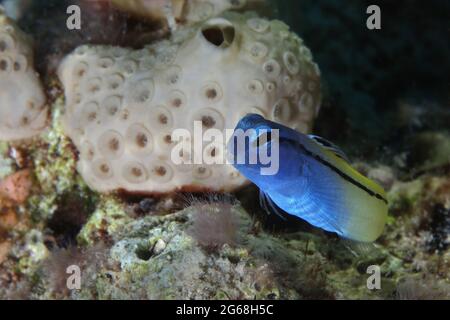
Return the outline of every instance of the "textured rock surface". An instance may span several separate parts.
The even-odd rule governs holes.
[[[321,104],[319,68],[312,60],[311,53],[297,36],[289,31],[288,27],[280,21],[270,21],[250,15],[229,14],[222,18],[215,18],[193,28],[187,28],[175,33],[170,41],[163,41],[136,51],[112,47],[80,47],[62,63],[59,73],[66,94],[65,129],[81,153],[78,170],[92,188],[99,191],[124,190],[138,192],[167,192],[182,188],[195,189],[232,190],[246,182],[231,166],[221,164],[205,165],[174,165],[171,153],[176,144],[172,134],[174,129],[186,129],[192,133],[195,121],[201,122],[203,129],[232,130],[245,113],[259,113],[269,118],[304,132],[310,131]],[[204,143],[205,161],[224,163],[225,146],[225,142]],[[183,159],[193,161],[193,150],[181,150]]]
[[[244,249],[231,248],[225,244],[216,255],[205,252],[187,232],[193,215],[197,214],[198,208],[192,207],[181,212],[162,218],[150,217],[133,221],[123,226],[114,236],[118,240],[111,249],[111,257],[120,267],[120,271],[110,272],[113,282],[105,278],[100,278],[97,283],[99,290],[100,297],[110,299],[127,298],[144,299],[211,299],[242,298],[251,299],[255,297],[265,299],[271,294],[278,298],[279,292],[274,276],[269,273],[269,266],[264,264],[254,265],[256,260],[248,256],[248,252]],[[238,216],[241,232],[247,232],[250,226],[248,216],[237,207],[233,209],[232,214]],[[268,277],[259,287],[254,285],[258,282],[258,277]],[[135,285],[129,286],[131,278]],[[195,280],[199,278],[203,279],[201,283]],[[220,203],[209,208],[219,207]],[[221,214],[220,210],[215,214]]]
[[[106,299],[309,299],[408,298],[409,288],[404,286],[403,281],[411,282],[409,275],[414,266],[409,263],[404,254],[389,250],[380,245],[360,248],[351,244],[327,237],[321,233],[287,232],[280,234],[274,234],[263,230],[239,204],[228,204],[216,199],[205,203],[195,203],[181,211],[162,216],[148,216],[132,220],[120,202],[108,200],[99,206],[79,235],[78,241],[93,248],[99,242],[107,239],[113,246],[106,252],[108,264],[95,270],[86,269],[86,281],[81,291],[72,291],[69,296],[74,299],[97,298]],[[235,242],[230,239],[219,246],[207,246],[206,241],[217,242],[215,228],[199,230],[195,228],[198,218],[210,219],[215,215],[226,215],[235,222]],[[445,276],[439,276],[439,271],[431,269],[441,264],[435,255],[421,256],[428,261],[427,282],[434,285],[426,285],[420,294],[430,298],[445,298],[447,286]],[[367,290],[367,267],[374,264],[381,267],[381,290]],[[223,219],[211,219],[208,224],[223,223]],[[402,233],[402,242],[412,240],[406,234]],[[448,258],[447,254],[442,257],[444,262]],[[40,281],[46,281],[46,275]],[[47,288],[46,293],[53,292]],[[64,269],[64,265],[57,267]]]
[[[14,22],[5,16],[0,5],[0,139],[5,140],[16,140],[29,138],[39,133],[45,126],[47,122],[48,111],[46,107],[46,99],[38,75],[34,70],[33,61],[33,53],[31,45],[31,41],[26,34],[22,32]]]
[[[438,177],[426,175],[411,182],[395,182],[389,192],[392,213],[385,233],[375,247],[360,248],[326,235],[322,231],[303,232],[290,225],[290,231],[274,232],[261,228],[262,212],[256,212],[253,219],[238,203],[230,204],[214,198],[203,204],[194,202],[185,209],[177,212],[155,208],[137,216],[133,205],[107,195],[95,201],[96,207],[78,234],[77,241],[81,248],[70,247],[66,252],[49,245],[54,227],[41,217],[37,219],[30,216],[35,200],[31,200],[29,205],[20,207],[20,223],[5,241],[0,232],[0,275],[0,298],[40,299],[45,298],[98,299],[155,299],[159,298],[254,299],[309,299],[313,298],[360,299],[437,299],[448,298],[449,286],[448,272],[449,264],[449,250],[443,235],[448,234],[450,223],[443,212],[449,212],[449,174]],[[58,284],[65,281],[65,269],[72,264],[80,265],[83,271],[82,290],[70,291]],[[210,219],[215,215],[227,216],[233,220],[234,232],[218,241],[217,232],[225,224],[222,218],[205,223],[211,228],[194,228],[200,219]],[[366,267],[375,264],[381,267],[381,290],[368,290]],[[63,202],[51,200],[56,212],[64,212],[58,219],[62,219],[74,209],[63,207]],[[6,221],[6,214],[2,212],[0,222]],[[48,195],[40,194],[40,198],[43,203]],[[50,211],[41,204],[40,212]]]

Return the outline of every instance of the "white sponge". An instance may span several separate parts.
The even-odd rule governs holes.
[[[17,27],[13,21],[6,17],[4,13],[0,11],[0,140],[17,140],[29,138],[37,134],[46,126],[48,113],[45,95],[38,74],[35,72],[33,64],[33,55],[30,38]]]
[[[214,18],[194,27],[179,29],[171,38],[139,50],[100,46],[83,46],[64,59],[59,70],[59,76],[65,88],[66,108],[64,119],[66,132],[72,139],[80,152],[78,170],[92,188],[102,192],[123,189],[130,192],[163,193],[179,190],[202,190],[231,191],[247,182],[231,165],[212,164],[175,165],[171,152],[174,147],[173,130],[182,128],[192,132],[196,120],[201,122],[204,130],[214,128],[222,132],[226,129],[234,129],[238,121],[248,113],[258,113],[268,118],[304,132],[310,131],[321,102],[319,71],[309,51],[298,37],[282,22],[265,20],[252,15],[228,14],[223,17]],[[204,153],[207,158],[223,158],[226,141],[224,143],[204,144]],[[181,156],[192,159],[192,149],[180,152]]]

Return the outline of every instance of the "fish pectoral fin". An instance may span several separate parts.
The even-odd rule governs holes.
[[[325,149],[331,152],[337,156],[338,157],[346,161],[346,162],[350,162],[348,157],[338,146],[326,139],[319,136],[310,134],[308,137],[315,142]]]
[[[284,211],[277,206],[267,194],[260,190],[259,194],[260,206],[265,210],[267,214],[274,214],[281,218],[282,220],[287,221],[287,219],[285,216]]]

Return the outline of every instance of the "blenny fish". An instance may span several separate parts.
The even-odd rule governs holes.
[[[276,213],[282,216],[288,214],[302,219],[314,226],[335,233],[344,238],[364,242],[373,242],[381,235],[387,218],[388,204],[385,192],[381,186],[361,174],[351,166],[345,154],[334,144],[318,136],[306,135],[255,114],[249,114],[239,121],[228,144],[228,157],[235,168],[248,179],[259,187],[261,204],[267,211]],[[266,165],[261,161],[248,161],[253,157],[258,157],[266,152],[273,160],[279,158],[277,172],[273,174],[260,174]],[[237,147],[244,131],[245,148]],[[242,156],[241,152],[245,153],[245,161],[237,161],[238,156]]]

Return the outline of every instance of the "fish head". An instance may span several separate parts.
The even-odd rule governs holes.
[[[227,152],[229,162],[243,175],[261,188],[267,188],[271,186],[295,179],[301,171],[302,161],[302,156],[289,141],[288,137],[292,135],[291,129],[279,124],[267,120],[261,116],[256,114],[249,114],[240,120],[236,127],[232,136],[228,143]]]

